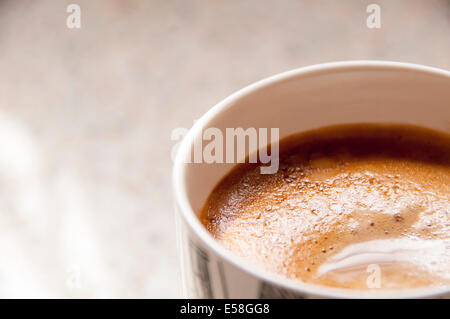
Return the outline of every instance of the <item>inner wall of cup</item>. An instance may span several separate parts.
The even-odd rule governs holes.
[[[211,127],[219,128],[224,133],[226,128],[279,128],[280,139],[299,132],[318,128],[330,125],[367,122],[376,123],[398,123],[418,125],[450,133],[450,77],[422,71],[390,67],[363,67],[359,66],[326,70],[294,75],[254,90],[232,102],[215,115],[204,128]],[[198,215],[211,191],[221,178],[227,174],[235,164],[207,163],[186,164],[184,180],[188,199],[194,211]],[[200,131],[195,138],[202,138]],[[256,149],[250,149],[247,153],[256,151]]]

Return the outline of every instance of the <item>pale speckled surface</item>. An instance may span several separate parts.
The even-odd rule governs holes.
[[[177,127],[187,127],[216,102],[241,87],[267,76],[297,67],[328,61],[359,59],[380,59],[419,63],[450,69],[450,4],[447,0],[358,1],[145,1],[0,1],[0,254],[0,297],[24,296],[31,297],[181,297],[176,250],[170,172],[171,131]],[[382,29],[370,30],[365,26],[366,6],[374,1],[382,7]],[[70,30],[65,27],[66,5],[78,2],[82,11],[82,29]]]

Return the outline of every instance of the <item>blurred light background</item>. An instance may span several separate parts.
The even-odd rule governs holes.
[[[237,89],[265,77],[287,70],[320,62],[357,59],[376,59],[412,62],[450,69],[450,0],[345,1],[331,0],[320,1],[204,0],[104,1],[98,0],[0,1],[0,297],[182,297],[177,256],[171,188],[171,151],[176,141],[171,141],[171,131],[178,127],[189,127],[211,106]],[[67,7],[71,2],[81,6],[81,29],[70,29],[66,27]],[[368,29],[366,8],[371,2],[381,6],[381,29]]]

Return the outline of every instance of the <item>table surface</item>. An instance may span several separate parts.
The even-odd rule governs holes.
[[[450,69],[450,2],[445,0],[419,1],[376,1],[381,7],[381,29],[369,29],[366,25],[368,1],[210,1],[206,0],[174,1],[44,1],[0,1],[0,297],[181,297],[180,277],[177,257],[171,185],[171,152],[175,143],[170,136],[175,127],[188,127],[214,104],[234,91],[259,79],[294,68],[327,61],[374,59],[412,62]],[[81,7],[81,29],[68,29],[66,6],[75,2]]]

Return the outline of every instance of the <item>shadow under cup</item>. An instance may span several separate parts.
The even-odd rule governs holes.
[[[313,285],[291,280],[256,267],[227,251],[210,235],[199,221],[198,216],[213,188],[231,169],[235,164],[223,163],[189,163],[195,142],[201,139],[205,129],[213,127],[225,132],[226,128],[279,128],[280,139],[296,133],[331,125],[358,123],[391,123],[416,125],[450,133],[450,72],[433,68],[403,63],[370,61],[354,61],[322,64],[286,72],[261,81],[237,92],[216,105],[195,124],[181,144],[175,161],[173,178],[177,215],[177,232],[182,270],[182,277],[185,295],[192,298],[298,298],[323,297],[447,297],[450,289],[432,287],[393,291],[360,291]],[[257,150],[251,147],[245,155],[252,153]]]

